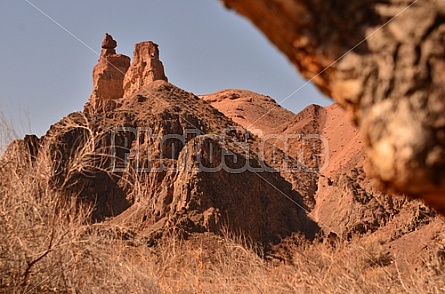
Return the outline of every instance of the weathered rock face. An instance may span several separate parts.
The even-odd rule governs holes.
[[[224,0],[225,5],[250,19],[290,60],[306,78],[310,79],[324,92],[349,111],[358,125],[365,141],[371,167],[370,171],[379,181],[382,187],[421,197],[443,212],[445,208],[445,121],[442,115],[445,111],[444,89],[445,48],[443,44],[445,28],[445,3],[441,1],[361,1],[352,3],[348,1],[288,0],[250,0],[244,1]]]
[[[123,88],[124,90],[124,97],[127,97],[139,90],[144,86],[149,84],[154,81],[159,80],[168,81],[167,77],[165,76],[163,64],[159,59],[159,54],[158,45],[150,41],[147,41],[136,44],[135,47],[132,63],[125,76]]]
[[[102,43],[102,49],[100,58],[98,63],[93,70],[93,91],[90,97],[90,104],[93,109],[100,107],[101,101],[123,97],[124,92],[123,89],[123,82],[125,74],[130,66],[130,58],[122,54],[116,54],[115,49],[118,43],[107,33]]]

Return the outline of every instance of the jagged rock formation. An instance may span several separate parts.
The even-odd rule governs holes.
[[[352,3],[348,1],[291,0],[287,1],[271,0],[250,0],[244,1],[224,0],[225,5],[250,19],[290,60],[306,78],[311,79],[323,92],[331,97],[350,112],[360,129],[366,144],[370,161],[370,171],[379,181],[381,187],[401,191],[416,197],[420,196],[440,210],[445,211],[445,154],[444,89],[445,48],[443,44],[445,25],[445,2],[432,0],[420,1],[363,1]]]
[[[116,54],[117,43],[110,34],[106,34],[102,44],[102,48],[100,58],[98,63],[93,70],[93,91],[90,97],[89,103],[85,106],[85,111],[93,111],[109,109],[114,107],[113,101],[110,100],[129,96],[152,82],[158,80],[169,81],[164,73],[163,65],[159,58],[159,54],[158,45],[150,41],[143,42],[136,44],[131,65],[129,57],[122,54]]]
[[[106,34],[102,44],[101,54],[97,65],[93,68],[93,90],[89,102],[93,109],[99,108],[102,101],[119,98],[123,97],[124,92],[123,89],[123,82],[125,74],[130,66],[130,58],[122,54],[116,54],[115,48],[117,47],[117,43],[110,34]]]
[[[123,88],[124,88],[124,97],[128,97],[146,85],[154,81],[159,80],[168,81],[167,77],[165,76],[163,64],[159,59],[159,52],[158,45],[150,41],[137,43],[136,43],[131,66],[125,76]]]

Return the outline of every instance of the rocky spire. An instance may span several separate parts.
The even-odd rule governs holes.
[[[101,103],[101,101],[123,97],[124,92],[123,89],[123,81],[126,73],[130,65],[130,58],[122,54],[116,54],[115,48],[117,47],[117,43],[110,34],[105,34],[104,41],[103,39],[101,54],[98,63],[93,70],[93,90],[89,102],[91,108],[97,109]]]
[[[159,59],[159,52],[158,45],[150,41],[147,41],[136,44],[135,47],[132,63],[125,76],[123,88],[124,88],[124,97],[127,97],[139,90],[144,86],[156,80],[161,80],[168,81],[167,77],[165,76],[163,64]]]
[[[93,68],[93,90],[89,101],[85,107],[86,111],[102,109],[107,104],[114,104],[109,100],[130,96],[145,86],[156,80],[161,80],[168,81],[164,73],[164,68],[162,63],[159,59],[159,52],[158,45],[150,41],[141,42],[135,45],[133,60],[130,67],[130,58],[122,54],[117,54],[115,48],[117,47],[117,43],[110,34],[106,34],[102,43],[102,48],[100,58],[97,65]]]

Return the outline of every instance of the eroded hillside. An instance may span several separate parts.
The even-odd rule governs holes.
[[[10,144],[0,161],[0,292],[93,293],[129,291],[133,293],[225,293],[238,291],[255,293],[336,292],[439,292],[443,287],[445,237],[443,219],[418,200],[411,200],[403,195],[388,195],[376,189],[368,175],[362,139],[343,110],[335,104],[325,108],[313,104],[296,115],[281,107],[272,98],[245,90],[231,89],[198,96],[167,82],[156,43],[148,42],[137,43],[132,64],[128,58],[115,52],[116,42],[106,34],[100,61],[93,71],[94,90],[83,111],[72,113],[53,125],[42,138],[29,135]],[[109,89],[117,89],[117,96],[110,94]]]

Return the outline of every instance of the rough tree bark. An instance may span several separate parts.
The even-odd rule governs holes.
[[[338,0],[334,1],[318,0],[222,0],[225,5],[250,19],[290,60],[306,78],[311,79],[322,91],[351,112],[366,141],[372,174],[384,188],[406,193],[415,197],[421,197],[441,211],[445,212],[445,22],[445,0],[366,0],[354,1]]]

